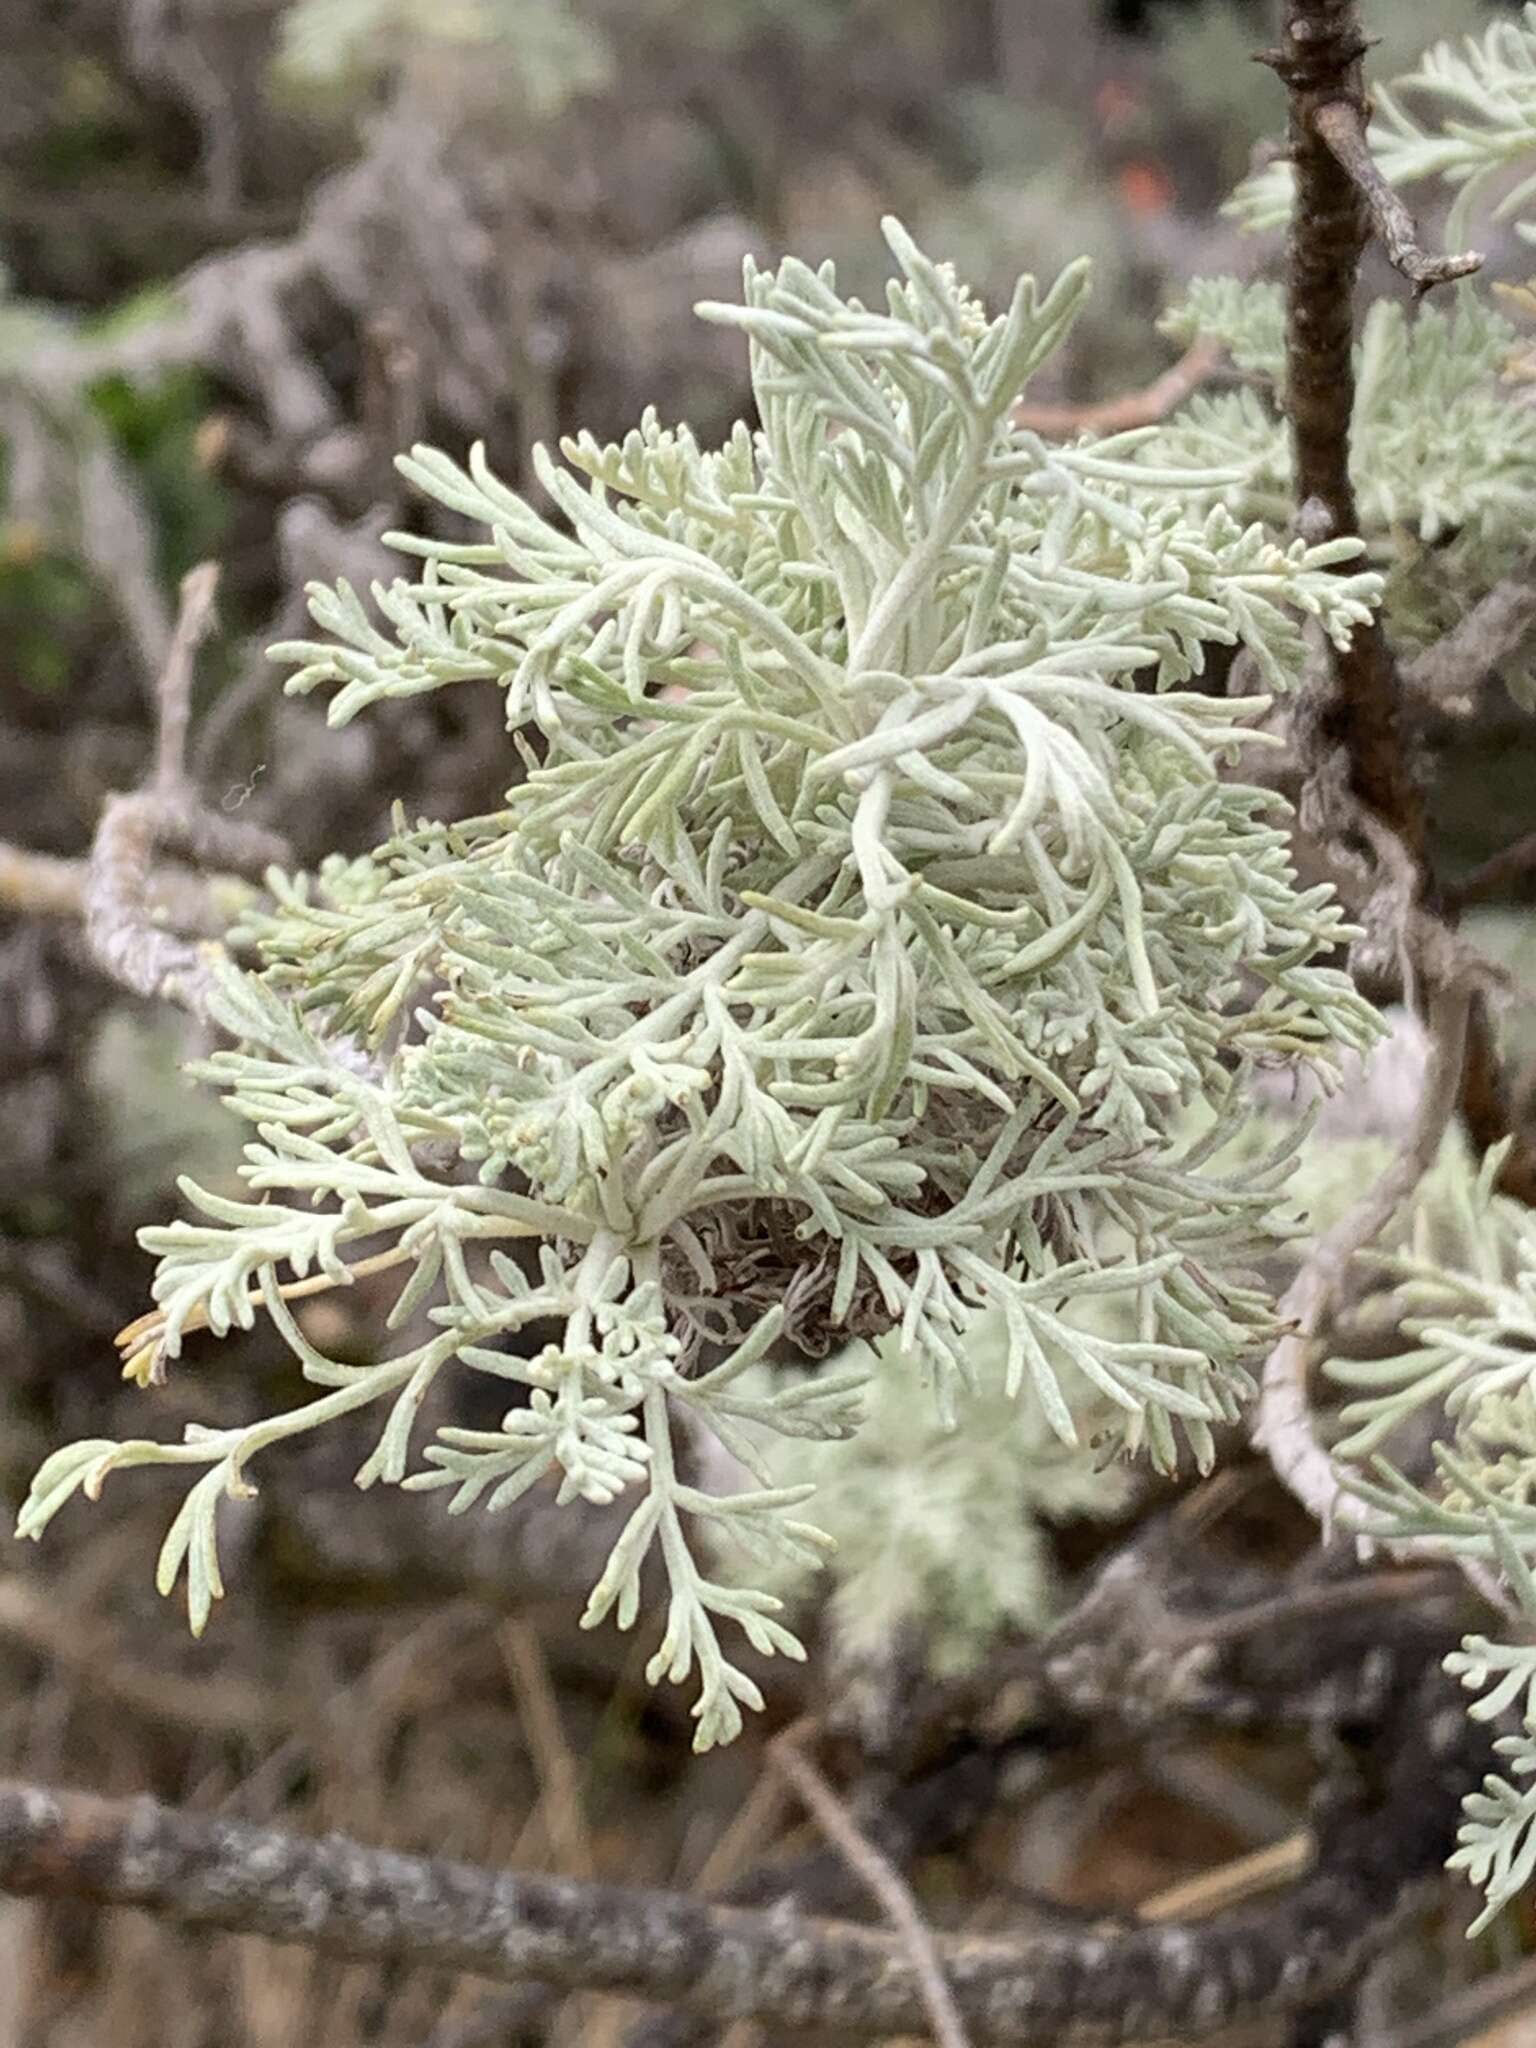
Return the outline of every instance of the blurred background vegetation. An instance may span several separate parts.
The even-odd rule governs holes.
[[[185,1028],[100,983],[71,916],[38,917],[9,852],[78,858],[106,795],[143,775],[179,576],[207,556],[222,564],[221,627],[200,668],[192,755],[212,799],[285,834],[299,863],[372,845],[398,797],[412,814],[465,815],[493,806],[511,772],[496,693],[390,702],[359,726],[329,730],[319,703],[284,700],[262,650],[300,623],[305,579],[389,575],[386,530],[422,516],[391,467],[409,441],[485,442],[500,475],[528,486],[530,447],[582,426],[611,437],[649,404],[713,437],[745,406],[745,357],[731,332],[692,320],[695,299],[734,296],[744,254],[830,256],[861,291],[880,291],[887,210],[990,294],[1090,253],[1096,293],[1046,401],[1097,399],[1154,377],[1176,353],[1153,324],[1187,278],[1275,260],[1240,243],[1219,203],[1281,121],[1281,90],[1253,61],[1269,9],[1232,0],[158,0],[7,0],[0,98],[0,1492],[13,1508],[38,1457],[65,1437],[135,1429],[109,1340],[143,1304],[149,1269],[133,1231],[172,1204],[177,1170],[216,1182],[231,1154],[222,1114],[184,1086]],[[63,1519],[44,1556],[0,1555],[0,1772],[60,1778],[448,1853],[682,1884],[722,1882],[786,1834],[789,1819],[757,1800],[753,1745],[692,1762],[680,1705],[633,1682],[646,1645],[573,1630],[581,1518],[448,1524],[435,1497],[357,1497],[345,1455],[322,1446],[274,1471],[244,1517],[242,1592],[200,1647],[144,1586],[160,1505],[150,1484]],[[0,1903],[0,2048],[263,2048],[623,2041],[627,2017],[613,2001],[577,2001],[548,2024],[537,2003],[64,1909]],[[957,1909],[1006,1914],[1008,1874],[1053,1867],[1062,1897],[1124,1903],[1243,1848],[1298,1796],[1305,1772],[1282,1754],[1247,1804],[1158,1762],[1129,1758],[1088,1825],[1069,1780],[939,1881]],[[1515,836],[1531,780],[1496,704],[1462,737],[1439,827],[1468,862]],[[254,1338],[232,1341],[161,1392],[158,1429],[269,1400],[282,1365]],[[1484,0],[1372,0],[1378,75],[1489,17]],[[325,1314],[324,1348],[367,1356],[376,1310],[363,1289]],[[773,1674],[772,1719],[798,1711],[795,1672]],[[1524,945],[1528,912],[1506,910],[1507,946]]]

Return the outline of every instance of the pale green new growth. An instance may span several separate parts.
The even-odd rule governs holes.
[[[420,573],[373,594],[387,632],[347,586],[311,592],[327,640],[278,650],[344,721],[375,700],[464,683],[501,689],[524,777],[497,814],[454,824],[406,821],[371,859],[274,885],[260,977],[226,972],[222,1018],[238,1043],[206,1067],[256,1133],[244,1156],[249,1202],[184,1189],[202,1219],[146,1232],[165,1318],[136,1360],[145,1372],[205,1321],[217,1333],[267,1317],[321,1393],[292,1414],[174,1445],[89,1443],[58,1454],[39,1472],[20,1527],[36,1535],[68,1494],[132,1462],[205,1466],[162,1554],[162,1585],[187,1562],[195,1626],[219,1591],[214,1512],[264,1445],[381,1402],[387,1419],[358,1483],[404,1479],[433,1380],[454,1364],[508,1383],[500,1429],[441,1428],[408,1481],[499,1508],[547,1479],[564,1499],[637,1500],[586,1617],[635,1620],[645,1557],[665,1566],[671,1603],[652,1678],[698,1675],[699,1744],[729,1738],[757,1693],[720,1632],[729,1621],[761,1652],[801,1653],[767,1590],[707,1576],[702,1531],[770,1560],[808,1561],[822,1542],[755,1450],[760,1430],[826,1440],[858,1427],[857,1374],[776,1370],[785,1341],[817,1357],[855,1336],[898,1330],[944,1418],[973,1379],[972,1330],[984,1313],[1007,1335],[1001,1379],[1070,1444],[1084,1399],[1102,1407],[1107,1446],[1210,1458],[1212,1425],[1235,1417],[1272,1314],[1249,1269],[1276,1237],[1285,1150],[1228,1176],[1209,1162],[1242,1117],[1244,1069],[1368,1042],[1377,1025],[1342,973],[1310,964],[1342,931],[1326,889],[1296,890],[1276,799],[1218,776],[1262,705],[1186,690],[1210,643],[1245,643],[1275,688],[1299,672],[1305,616],[1342,641],[1379,592],[1349,543],[1281,544],[1214,501],[1242,481],[1230,461],[1152,462],[1142,433],[1063,451],[1010,424],[1014,399],[1063,338],[1087,287],[1080,265],[1042,294],[1028,278],[996,320],[890,224],[900,275],[882,312],[839,298],[830,268],[747,269],[746,304],[701,309],[747,336],[760,422],[712,452],[650,418],[614,448],[581,437],[536,463],[553,518],[504,488],[475,449],[466,469],[424,448],[401,465],[419,490],[464,521],[463,539],[398,538]],[[279,1269],[345,1282],[360,1260],[400,1272],[397,1355],[359,1366],[322,1356],[286,1302]],[[709,1494],[676,1449],[714,1436],[756,1475],[748,1491]],[[1099,1325],[1064,1309],[1098,1297],[1115,1310]],[[560,1333],[527,1358],[518,1339],[536,1324]],[[1216,1110],[1192,1141],[1187,1106]]]
[[[1392,1286],[1407,1349],[1383,1360],[1331,1361],[1328,1372],[1357,1396],[1343,1413],[1348,1432],[1335,1454],[1368,1465],[1351,1476],[1352,1487],[1376,1510],[1371,1533],[1474,1559],[1501,1573],[1524,1611],[1536,1619],[1536,1498],[1536,1401],[1531,1374],[1536,1325],[1536,1213],[1491,1191],[1506,1148],[1500,1147],[1475,1172],[1459,1147],[1448,1153],[1420,1193],[1409,1244],[1386,1260],[1382,1281]],[[1489,1895],[1479,1929],[1523,1886],[1536,1866],[1536,1792],[1491,1775],[1468,1800],[1453,1867],[1465,1868]],[[1469,1709],[1476,1718],[1494,1719],[1516,1711],[1524,1730],[1495,1742],[1518,1777],[1536,1771],[1536,1645],[1499,1645],[1480,1635],[1469,1637],[1447,1665],[1480,1699]],[[1435,1446],[1436,1481],[1421,1485],[1409,1479],[1379,1453],[1400,1425],[1425,1408],[1445,1416],[1453,1434]]]

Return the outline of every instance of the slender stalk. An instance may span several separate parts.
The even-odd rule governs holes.
[[[1367,48],[1354,0],[1284,0],[1282,47],[1266,56],[1289,89],[1289,148],[1297,183],[1287,261],[1287,400],[1291,421],[1300,527],[1309,539],[1359,535],[1359,517],[1350,469],[1351,424],[1354,405],[1354,297],[1359,263],[1370,233],[1368,209],[1359,185],[1328,140],[1326,109],[1350,108],[1363,123],[1368,111],[1360,62]],[[1335,651],[1334,734],[1348,754],[1354,792],[1422,863],[1426,832],[1423,799],[1407,769],[1394,661],[1379,623],[1357,627],[1348,648]]]

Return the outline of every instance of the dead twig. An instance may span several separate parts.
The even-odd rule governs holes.
[[[1278,1841],[1162,1890],[1136,1907],[1140,1920],[1159,1923],[1203,1916],[1264,1895],[1301,1877],[1314,1854],[1310,1833],[1300,1829]]]
[[[1086,432],[1109,434],[1158,423],[1182,404],[1217,370],[1225,355],[1224,345],[1209,336],[1197,338],[1177,361],[1147,386],[1106,400],[1079,405],[1019,404],[1012,415],[1017,426],[1054,438],[1064,438]]]
[[[1501,579],[1454,628],[1402,669],[1403,684],[1420,709],[1454,713],[1470,703],[1480,682],[1502,662],[1521,652],[1536,634],[1536,564],[1532,562],[1529,575]]]
[[[0,1782],[0,1893],[81,1898],[153,1911],[183,1925],[255,1934],[361,1960],[477,1974],[497,1983],[634,1994],[723,2023],[750,2017],[801,2035],[820,2028],[867,2041],[931,2026],[930,2002],[907,1938],[840,1920],[726,1906],[678,1893],[541,1876],[372,1849],[338,1835],[308,1838],[235,1820],[13,1782]],[[1351,1984],[1379,1945],[1396,1904],[1446,1853],[1438,1832],[1409,1858],[1376,1811],[1361,1816],[1282,1897],[1200,1924],[1138,1925],[1110,1935],[1095,1925],[1048,1926],[1008,1940],[967,1934],[933,1937],[936,1959],[975,2048],[1028,2048],[1075,2032],[1099,2042],[1208,2037],[1252,2017],[1296,2010]]]
[[[1285,0],[1282,48],[1266,55],[1289,89],[1289,148],[1297,188],[1287,246],[1287,405],[1291,422],[1300,528],[1308,539],[1322,540],[1359,535],[1360,527],[1350,468],[1351,427],[1355,396],[1353,303],[1358,267],[1368,234],[1359,189],[1316,123],[1320,109],[1338,102],[1365,108],[1360,62],[1366,47],[1353,0]],[[1425,837],[1423,799],[1409,771],[1401,734],[1400,696],[1393,658],[1378,620],[1355,628],[1348,646],[1329,654],[1336,687],[1330,719],[1346,756],[1353,792],[1363,805],[1396,833],[1415,864],[1422,864]]]
[[[1536,870],[1536,832],[1526,834],[1482,863],[1460,882],[1446,891],[1448,907],[1455,912],[1503,894],[1513,884],[1527,880]]]
[[[564,1875],[592,1877],[596,1865],[583,1805],[581,1772],[567,1739],[537,1631],[526,1620],[514,1617],[501,1623],[497,1640],[513,1689],[517,1712],[541,1787],[537,1810],[557,1867]]]
[[[969,2048],[969,2038],[940,1963],[933,1936],[907,1883],[891,1861],[864,1835],[819,1768],[799,1745],[807,1724],[799,1722],[784,1731],[767,1746],[770,1764],[793,1788],[828,1839],[867,1888],[908,1951],[920,1986],[935,2042],[942,2048]]]
[[[216,566],[205,562],[183,578],[179,614],[157,686],[157,741],[155,767],[147,784],[135,792],[109,798],[102,809],[81,892],[87,942],[98,965],[116,982],[139,995],[174,1000],[199,1016],[206,1015],[219,948],[195,944],[162,928],[152,901],[152,866],[161,853],[180,853],[201,868],[219,867],[254,876],[286,855],[285,842],[257,825],[232,821],[203,807],[185,780],[185,756],[195,652],[211,627],[218,574]]]
[[[180,606],[166,659],[157,684],[157,752],[152,786],[163,795],[175,794],[186,785],[186,745],[196,653],[215,624],[215,601],[220,572],[217,563],[206,561],[193,567],[181,581]]]
[[[1466,277],[1481,267],[1484,257],[1478,252],[1433,256],[1423,250],[1412,214],[1382,176],[1367,142],[1368,105],[1362,96],[1352,94],[1323,102],[1312,113],[1313,125],[1357,188],[1366,205],[1374,232],[1392,265],[1423,295],[1434,286]]]

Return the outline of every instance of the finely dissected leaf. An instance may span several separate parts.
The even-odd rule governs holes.
[[[324,638],[282,649],[297,689],[333,688],[331,716],[436,687],[498,687],[528,770],[499,813],[450,825],[402,818],[373,857],[274,882],[274,908],[244,920],[264,970],[226,978],[220,1012],[237,1043],[206,1067],[254,1132],[242,1165],[249,1201],[184,1188],[199,1217],[150,1233],[162,1313],[132,1333],[144,1371],[190,1338],[269,1320],[320,1394],[301,1409],[160,1454],[210,1466],[167,1549],[168,1576],[186,1559],[195,1621],[219,1592],[215,1480],[273,1442],[382,1401],[389,1410],[359,1483],[406,1473],[433,1382],[450,1367],[507,1385],[499,1428],[443,1427],[407,1483],[500,1508],[539,1484],[595,1504],[640,1495],[588,1614],[636,1621],[648,1557],[669,1586],[656,1677],[697,1677],[699,1743],[729,1738],[757,1691],[729,1655],[734,1633],[765,1654],[801,1654],[764,1585],[707,1576],[716,1534],[761,1573],[813,1563],[823,1547],[795,1473],[765,1475],[763,1430],[809,1448],[860,1428],[857,1381],[840,1369],[786,1377],[782,1359],[897,1330],[935,1428],[963,1415],[978,1327],[1000,1342],[1001,1410],[1023,1403],[1068,1459],[1090,1409],[1104,1449],[1144,1445],[1165,1466],[1236,1415],[1271,1320],[1250,1268],[1277,1240],[1285,1151],[1229,1176],[1210,1162],[1242,1117],[1245,1067],[1370,1042],[1377,1023],[1336,972],[1311,965],[1344,935],[1328,893],[1296,889],[1278,801],[1222,775],[1263,706],[1191,690],[1212,645],[1248,645],[1273,689],[1299,673],[1304,616],[1341,641],[1371,612],[1380,584],[1340,543],[1312,548],[1238,521],[1218,498],[1240,473],[1228,461],[1162,462],[1139,434],[1063,451],[1012,425],[1019,388],[1061,343],[1088,287],[1082,265],[1042,290],[1026,279],[998,319],[891,225],[897,277],[881,311],[839,297],[830,267],[748,268],[743,305],[702,309],[746,336],[761,423],[710,451],[649,415],[614,448],[580,436],[536,464],[558,525],[504,488],[477,449],[463,466],[420,448],[403,465],[417,488],[471,525],[470,539],[401,538],[413,572],[365,603],[344,585],[311,593]],[[370,1364],[326,1358],[290,1302],[363,1273],[393,1273],[395,1353]],[[682,1428],[762,1474],[760,1490],[680,1479],[672,1439]],[[25,1514],[34,1532],[74,1481],[55,1464]]]

